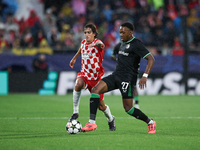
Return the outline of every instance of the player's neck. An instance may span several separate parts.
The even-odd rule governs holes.
[[[128,40],[129,41],[127,41],[123,43],[128,43],[132,41],[134,39],[135,39],[134,35],[133,37]]]
[[[94,37],[94,39],[90,41],[86,41],[87,44],[91,44],[95,39]]]

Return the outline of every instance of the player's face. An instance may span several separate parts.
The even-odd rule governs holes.
[[[84,33],[86,40],[86,42],[89,43],[93,41],[95,37],[95,33],[92,32],[91,28],[86,28],[84,29]]]
[[[122,41],[124,42],[128,41],[132,39],[133,35],[132,31],[128,28],[127,27],[123,27],[121,26],[119,31],[120,35]]]

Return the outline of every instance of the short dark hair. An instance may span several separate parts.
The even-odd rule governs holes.
[[[93,23],[89,23],[85,25],[84,28],[84,29],[87,28],[91,28],[92,32],[96,34],[95,37],[95,39],[98,35],[98,32],[96,27]]]
[[[122,27],[126,27],[130,29],[132,31],[135,29],[133,24],[129,22],[126,22],[121,24]]]

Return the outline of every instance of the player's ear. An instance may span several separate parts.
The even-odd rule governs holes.
[[[133,34],[133,32],[131,31],[129,31],[129,35],[132,36]]]

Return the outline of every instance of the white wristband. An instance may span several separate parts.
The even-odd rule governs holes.
[[[147,75],[149,74],[145,73],[144,72],[143,77],[147,77],[146,78],[149,76]]]

